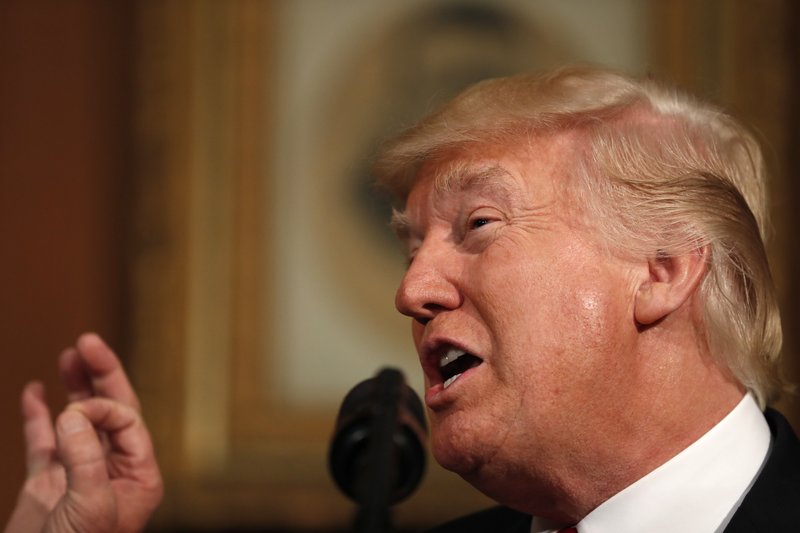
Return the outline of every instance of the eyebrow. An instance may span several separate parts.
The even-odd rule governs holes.
[[[478,167],[472,166],[468,163],[458,163],[449,166],[434,177],[434,193],[437,199],[442,195],[460,192],[474,188],[483,190],[504,199],[511,199],[515,194],[505,178],[510,176],[509,171],[498,165],[489,165]],[[406,213],[397,209],[393,209],[390,224],[391,228],[399,240],[408,240],[412,233],[410,220]]]
[[[509,179],[511,175],[506,169],[501,166],[494,164],[477,167],[467,163],[454,165],[446,169],[435,177],[434,189],[435,199],[438,200],[440,196],[472,190],[487,194],[504,201],[509,202],[518,195],[518,191],[512,187]]]
[[[399,240],[404,241],[408,240],[411,234],[409,217],[406,213],[394,208],[392,210],[392,214],[389,226]]]
[[[508,171],[502,167],[496,164],[477,167],[466,163],[452,165],[436,175],[434,187],[437,195],[447,193],[460,192],[471,188],[482,187],[489,187],[493,190],[501,191],[505,193],[510,192],[504,180],[499,178],[509,177]]]

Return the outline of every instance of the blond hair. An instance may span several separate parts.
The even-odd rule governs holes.
[[[777,398],[783,386],[778,367],[782,336],[779,312],[764,245],[767,226],[765,163],[758,144],[749,131],[719,109],[654,80],[637,80],[606,69],[580,66],[561,69],[549,73],[522,75],[479,82],[389,143],[374,164],[379,184],[404,201],[423,162],[442,156],[448,150],[475,145],[517,143],[524,137],[568,130],[578,132],[582,142],[576,156],[574,182],[580,186],[565,188],[580,204],[582,217],[595,226],[615,249],[633,253],[669,255],[705,247],[710,250],[705,277],[699,288],[706,339],[711,355],[754,395],[762,407]]]

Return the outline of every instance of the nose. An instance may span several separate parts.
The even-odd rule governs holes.
[[[417,250],[414,258],[404,276],[396,293],[395,305],[399,312],[414,319],[424,325],[436,316],[440,312],[457,308],[461,305],[462,297],[458,289],[456,276],[457,258],[443,251],[435,249],[434,244],[426,243]]]

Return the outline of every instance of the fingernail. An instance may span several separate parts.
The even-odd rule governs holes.
[[[64,435],[68,435],[87,430],[90,426],[89,421],[79,412],[75,410],[67,410],[59,416],[58,421],[59,432]]]
[[[101,342],[99,335],[93,332],[85,332],[78,337],[76,344],[79,345],[83,345],[88,342],[89,343],[96,343]]]

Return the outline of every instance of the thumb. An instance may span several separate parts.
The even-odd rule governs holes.
[[[116,510],[103,448],[98,435],[93,426],[83,413],[75,409],[68,408],[58,416],[56,424],[57,451],[65,470],[67,481],[67,490],[65,496],[54,511],[50,524],[70,525],[65,531],[77,530],[90,531],[113,531],[116,525]]]
[[[108,473],[105,461],[105,456],[101,442],[92,424],[84,414],[77,410],[68,408],[58,417],[56,426],[57,440],[57,449],[67,475],[68,489],[80,494],[89,494],[98,490],[106,489],[110,490]]]

